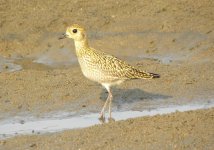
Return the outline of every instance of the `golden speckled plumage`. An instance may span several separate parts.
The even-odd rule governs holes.
[[[140,71],[123,61],[111,55],[109,55],[103,52],[88,47],[84,47],[81,49],[77,50],[77,54],[79,62],[81,66],[81,68],[85,76],[92,80],[96,81],[100,83],[108,83],[113,84],[119,80],[123,80],[124,81],[129,79],[146,78],[153,78],[152,74]]]
[[[86,77],[101,84],[108,90],[109,94],[109,95],[103,108],[101,112],[101,118],[104,118],[104,113],[107,103],[109,103],[109,113],[111,118],[111,105],[112,95],[110,89],[111,86],[122,83],[123,81],[131,79],[138,79],[143,78],[141,79],[152,78],[159,78],[158,74],[149,73],[142,71],[139,70],[135,68],[123,61],[111,55],[107,54],[103,52],[90,47],[89,46],[88,44],[85,29],[80,26],[76,24],[73,25],[67,28],[65,36],[68,38],[70,38],[74,39],[77,57],[83,73]]]

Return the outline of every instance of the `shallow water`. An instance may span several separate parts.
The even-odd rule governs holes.
[[[50,50],[45,52],[45,53],[38,55],[36,57],[33,62],[35,63],[39,63],[49,66],[54,67],[65,66],[69,66],[73,64],[75,64],[77,63],[77,59],[75,55],[74,57],[74,53],[70,50],[65,48],[60,48],[62,49],[50,49]]]
[[[103,123],[98,120],[98,113],[93,113],[82,115],[75,115],[75,113],[71,112],[72,113],[66,112],[57,112],[59,113],[55,113],[49,114],[40,118],[37,118],[33,116],[17,116],[5,119],[6,120],[1,120],[0,125],[0,139],[3,139],[19,135],[30,134],[41,134],[48,133],[57,132],[70,129],[74,129],[87,127]],[[166,114],[172,113],[178,111],[182,112],[185,111],[201,109],[206,109],[214,107],[214,102],[210,103],[202,104],[199,103],[197,104],[181,105],[164,107],[150,110],[140,111],[131,111],[113,112],[113,116],[115,121],[124,120],[131,118],[133,118],[145,116],[150,116]]]
[[[14,63],[15,59],[2,57],[0,55],[0,72],[11,72],[18,71],[22,69],[22,66]]]

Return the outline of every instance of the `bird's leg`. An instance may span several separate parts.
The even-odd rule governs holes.
[[[109,97],[108,95],[109,99],[109,118],[113,117],[111,115],[111,105],[113,97],[110,89],[109,91]]]
[[[108,96],[103,107],[101,111],[100,116],[99,118],[102,119],[104,119],[105,112],[105,108],[110,98],[110,95],[108,95]]]

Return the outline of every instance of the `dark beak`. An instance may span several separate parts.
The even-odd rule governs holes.
[[[61,34],[63,35],[59,37],[58,40],[64,39],[68,37],[67,36],[65,32],[64,34]]]

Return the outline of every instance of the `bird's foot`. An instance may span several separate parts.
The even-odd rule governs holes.
[[[99,117],[99,120],[101,123],[105,123],[106,122],[105,117]]]
[[[101,114],[99,118],[99,120],[102,122],[100,123],[105,123],[105,118],[104,113],[101,112]]]

